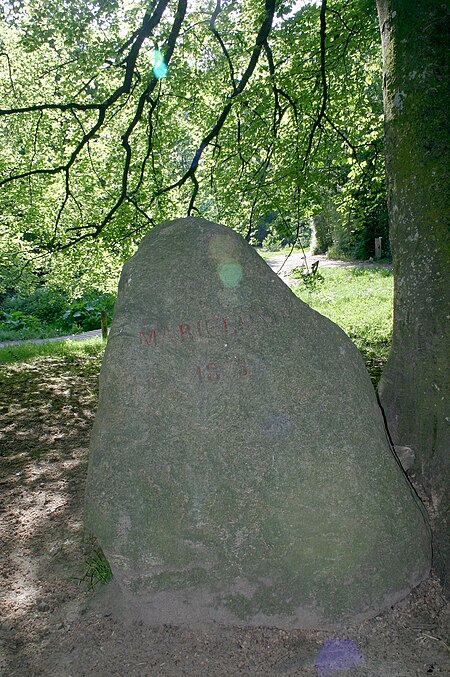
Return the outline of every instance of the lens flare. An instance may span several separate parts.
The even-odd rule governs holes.
[[[242,279],[243,273],[242,267],[239,263],[235,262],[224,262],[219,267],[219,276],[223,284],[227,287],[236,287]]]
[[[356,646],[352,640],[346,639],[333,638],[325,641],[316,660],[316,667],[319,677],[327,677],[334,673],[349,669],[360,664],[364,663],[364,659]]]
[[[164,78],[167,74],[168,68],[164,60],[162,53],[158,49],[154,49],[152,59],[153,57],[153,70],[154,76],[158,79]]]

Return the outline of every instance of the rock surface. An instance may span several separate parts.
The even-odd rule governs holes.
[[[200,625],[210,622],[287,627],[326,627],[371,616],[400,599],[429,572],[430,538],[425,512],[390,447],[373,388],[359,352],[340,328],[301,302],[239,235],[227,228],[195,217],[167,222],[153,229],[143,240],[137,253],[124,265],[113,324],[101,370],[99,407],[92,435],[86,495],[86,526],[96,537],[113,569],[112,591],[121,591],[125,607],[149,622]]]

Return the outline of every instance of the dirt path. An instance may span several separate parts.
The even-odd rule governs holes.
[[[91,593],[80,580],[84,576],[89,548],[83,541],[83,498],[87,464],[89,436],[97,401],[98,357],[45,357],[28,363],[0,366],[1,530],[0,568],[0,675],[7,677],[93,677],[328,677],[411,677],[447,674],[449,653],[444,644],[448,611],[438,582],[432,577],[398,606],[369,621],[333,632],[291,631],[263,627],[250,629],[211,627],[204,633],[170,626],[150,627],[120,617],[115,611],[110,586],[99,586]],[[329,658],[328,667],[321,660],[330,642],[338,643],[346,650]],[[360,658],[352,668],[349,647],[353,647]]]

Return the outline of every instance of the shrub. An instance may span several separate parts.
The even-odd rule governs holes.
[[[41,330],[41,324],[39,318],[36,317],[17,310],[9,312],[0,311],[0,333],[18,332],[25,336],[29,334],[32,334]]]
[[[6,298],[3,302],[2,306],[5,311],[19,311],[28,315],[32,315],[38,318],[45,324],[52,324],[60,318],[67,307],[67,298],[63,292],[57,289],[42,287],[38,287],[33,293],[27,296],[19,295],[14,295]]]
[[[95,293],[91,293],[73,301],[68,309],[65,310],[62,317],[62,327],[70,331],[76,326],[85,331],[88,331],[101,328],[101,313],[102,309],[106,310],[110,320],[113,313],[115,299],[112,294]]]
[[[105,308],[110,321],[113,315],[115,298],[112,294],[93,291],[86,293],[81,297],[70,302],[62,291],[53,288],[39,287],[31,294],[27,296],[16,294],[10,295],[3,298],[0,314],[0,337],[4,340],[54,336],[63,333],[73,333],[101,328],[101,311]]]

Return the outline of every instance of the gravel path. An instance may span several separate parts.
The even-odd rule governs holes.
[[[289,256],[279,255],[266,259],[266,263],[288,284],[293,283],[289,276],[291,272],[294,268],[307,265],[310,269],[314,263],[319,262],[319,268],[355,267],[356,266],[382,268],[390,268],[392,264],[379,263],[375,261],[345,261],[332,259],[328,259],[325,255],[311,255],[308,253],[304,254],[297,252]]]

